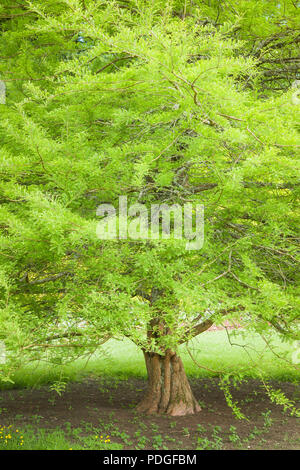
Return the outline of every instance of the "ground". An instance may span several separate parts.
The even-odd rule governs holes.
[[[180,350],[193,392],[202,409],[197,415],[184,417],[148,416],[138,413],[135,408],[146,388],[146,372],[143,354],[129,340],[121,341],[111,340],[88,361],[84,358],[74,363],[66,364],[63,368],[42,362],[22,367],[14,377],[14,383],[0,383],[0,449],[109,449],[177,449],[300,449],[300,418],[293,416],[281,406],[271,402],[259,378],[255,364],[259,364],[259,371],[274,389],[280,389],[299,411],[300,406],[300,370],[298,365],[291,363],[290,358],[294,351],[293,346],[282,342],[276,334],[270,338],[275,355],[267,348],[265,343],[259,335],[226,325],[230,332],[218,327],[199,335],[188,347],[195,360],[191,358],[185,347]],[[232,410],[227,404],[223,393],[219,386],[218,370],[226,374],[239,373],[248,377],[238,388],[230,387],[233,399],[248,419],[237,419]],[[66,388],[60,390],[58,385],[64,381]]]
[[[145,416],[135,412],[135,405],[140,399],[146,386],[146,380],[130,378],[126,380],[107,377],[89,377],[78,383],[69,383],[61,396],[47,386],[43,386],[37,389],[16,389],[0,391],[0,422],[5,432],[13,433],[16,429],[29,429],[32,435],[44,428],[44,436],[57,432],[67,440],[64,444],[40,444],[41,447],[76,449],[76,448],[161,449],[300,449],[300,419],[286,412],[279,406],[271,403],[260,382],[253,379],[241,385],[239,389],[231,389],[233,397],[239,404],[243,413],[247,416],[248,420],[236,418],[226,403],[223,392],[219,388],[217,378],[203,378],[191,380],[192,389],[202,408],[201,412],[193,416],[180,417],[154,416]],[[285,382],[273,383],[273,387],[279,388],[299,406],[300,400],[299,385]],[[38,444],[28,437],[25,430],[23,438],[23,448],[37,448]]]

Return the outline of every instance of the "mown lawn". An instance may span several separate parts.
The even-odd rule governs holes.
[[[230,340],[225,330],[204,332],[187,345],[182,345],[180,350],[187,374],[191,377],[197,378],[217,376],[221,373],[227,373],[240,372],[251,378],[258,378],[262,374],[271,379],[282,381],[295,381],[300,380],[300,365],[290,363],[295,346],[288,343],[281,342],[278,336],[274,335],[268,341],[272,348],[273,352],[269,349],[263,339],[257,334],[237,330],[229,332]],[[98,376],[110,376],[122,378],[146,378],[146,371],[142,352],[129,340],[118,341],[114,340],[109,340],[94,354],[90,358],[88,362],[86,358],[62,367],[56,367],[41,361],[23,368],[14,375],[14,385],[8,383],[0,384],[0,389],[35,386],[63,379],[65,381],[76,381],[85,376],[92,374]]]

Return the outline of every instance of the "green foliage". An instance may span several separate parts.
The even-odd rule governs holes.
[[[231,383],[230,381],[230,377],[228,375],[224,375],[220,381],[220,388],[224,393],[225,398],[228,405],[232,410],[234,415],[239,419],[243,419],[247,420],[248,419],[242,412],[236,401],[235,402],[233,398],[229,387]]]
[[[284,412],[289,412],[291,416],[295,416],[300,417],[300,410],[296,407],[294,402],[293,401],[288,399],[283,392],[279,389],[275,389],[268,384],[264,384],[271,401],[281,406],[282,406]]]
[[[237,319],[252,331],[266,334],[274,327],[288,340],[299,339],[299,271],[298,266],[299,188],[298,131],[296,123],[298,108],[292,101],[291,75],[280,81],[282,90],[276,93],[265,89],[260,54],[250,52],[258,41],[265,41],[259,50],[269,58],[277,49],[293,57],[294,49],[284,35],[284,47],[272,38],[280,36],[278,17],[284,13],[287,22],[283,30],[290,31],[294,24],[293,2],[232,2],[228,9],[219,2],[146,2],[141,0],[100,2],[72,0],[11,3],[5,0],[1,7],[0,75],[7,85],[6,104],[0,104],[0,201],[0,340],[5,340],[8,361],[0,366],[3,379],[23,363],[42,358],[59,365],[96,350],[109,337],[127,337],[143,348],[161,351],[178,345],[193,336],[210,311],[212,320]],[[117,205],[119,195],[127,195],[129,203],[141,202],[149,208],[152,203],[205,204],[205,243],[200,251],[186,251],[185,240],[99,240],[96,236],[96,207],[103,202]],[[153,326],[157,319],[163,324],[163,330]],[[154,334],[149,343],[149,327]]]

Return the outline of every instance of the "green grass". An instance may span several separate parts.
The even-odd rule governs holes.
[[[64,430],[60,429],[48,430],[50,429],[35,429],[29,426],[23,429],[17,428],[12,426],[6,427],[0,427],[0,451],[3,450],[113,450],[122,449],[123,445],[104,441],[98,437],[101,437],[92,433],[92,435],[83,437],[76,435],[76,442],[67,436]],[[75,429],[72,433],[76,434]]]
[[[232,346],[228,340],[226,331],[206,332],[197,337],[188,346],[196,362],[192,361],[184,344],[180,349],[180,353],[183,360],[187,373],[190,377],[197,378],[210,377],[218,374],[212,371],[221,371],[225,373],[242,372],[248,377],[257,378],[260,370],[267,378],[282,381],[300,381],[300,370],[276,356],[268,349],[261,355],[266,345],[259,335],[252,333],[244,333],[239,330],[231,338]],[[29,364],[16,372],[13,378],[14,384],[6,383],[0,384],[1,389],[30,387],[62,380],[66,382],[81,380],[85,375],[112,376],[122,379],[131,377],[146,378],[146,371],[142,352],[129,340],[118,341],[110,340],[95,353],[86,365],[86,359],[80,359],[71,364],[59,367],[43,362]],[[281,342],[275,334],[272,340],[272,347],[276,352],[290,361],[293,350],[289,344]],[[256,362],[259,368],[253,367]]]

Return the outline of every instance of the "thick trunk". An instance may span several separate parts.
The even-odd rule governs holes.
[[[149,414],[166,414],[174,416],[181,416],[195,413],[200,411],[201,409],[192,392],[180,357],[175,354],[177,353],[167,351],[164,357],[156,353],[152,353],[144,352],[148,376],[148,388],[144,397],[137,407],[138,411]]]

